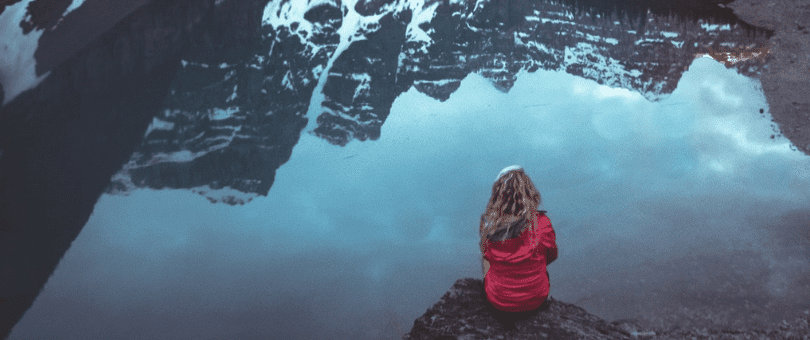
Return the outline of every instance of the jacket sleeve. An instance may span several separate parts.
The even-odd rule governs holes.
[[[549,219],[541,228],[540,237],[540,243],[546,250],[546,261],[548,265],[558,258],[558,251],[556,243],[556,235],[551,223]]]

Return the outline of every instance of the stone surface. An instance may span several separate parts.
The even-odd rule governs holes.
[[[791,141],[793,147],[810,156],[810,99],[807,95],[810,91],[810,0],[772,0],[765,2],[750,0],[738,0],[728,5],[740,18],[752,24],[773,30],[776,34],[766,43],[766,48],[773,56],[769,69],[763,71],[761,78],[763,90],[770,107],[771,114],[782,135]]]
[[[414,321],[413,328],[403,339],[533,339],[537,338],[550,339],[631,339],[631,332],[645,331],[631,321],[622,321],[614,323],[607,322],[574,305],[557,300],[552,297],[548,298],[548,309],[540,311],[534,316],[514,322],[514,329],[510,329],[492,315],[484,290],[483,283],[480,279],[465,278],[457,280],[447,293],[423,315]]]
[[[542,310],[527,318],[515,321],[511,330],[508,325],[494,317],[484,292],[483,283],[480,279],[464,278],[458,280],[441,298],[421,316],[415,320],[410,332],[404,335],[403,339],[658,339],[810,339],[810,311],[790,322],[784,320],[770,327],[758,328],[738,328],[734,329],[705,327],[656,329],[645,328],[635,320],[617,320],[610,322],[604,320],[575,305],[549,298],[548,309]]]

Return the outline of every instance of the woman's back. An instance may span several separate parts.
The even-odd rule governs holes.
[[[488,299],[494,307],[502,311],[513,312],[527,311],[539,307],[548,297],[550,286],[546,265],[557,258],[556,238],[550,221],[541,207],[543,198],[521,166],[513,165],[501,170],[492,186],[492,193],[482,216],[479,228],[481,238],[480,247],[483,257],[485,273],[484,283]],[[511,237],[519,231],[519,237]]]
[[[531,310],[540,306],[548,297],[550,285],[546,266],[557,258],[556,237],[549,218],[539,210],[532,226],[527,226],[518,236],[500,241],[488,242],[484,255],[490,266],[484,278],[484,283],[488,299],[498,310],[514,312]]]

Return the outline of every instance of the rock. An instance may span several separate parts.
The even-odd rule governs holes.
[[[550,296],[546,304],[536,312],[510,323],[497,318],[497,313],[486,298],[482,280],[470,278],[458,279],[443,297],[420,317],[416,319],[410,332],[404,335],[404,339],[603,339],[810,339],[810,310],[791,322],[785,320],[770,327],[742,329],[695,327],[682,328],[677,326],[666,329],[644,329],[637,320],[625,319],[608,322],[575,305],[557,300]]]
[[[577,306],[557,300],[550,296],[546,306],[541,307],[539,311],[528,317],[514,322],[514,328],[510,329],[508,322],[501,321],[494,316],[493,308],[486,298],[482,279],[464,278],[458,280],[442,298],[415,321],[411,331],[405,335],[404,339],[585,339],[633,339],[632,332],[642,337],[650,332],[643,330],[632,320],[623,320],[611,323],[591,314]]]
[[[5,338],[32,304],[61,259],[90,217],[94,206],[110,179],[130,157],[156,113],[160,110],[180,67],[181,54],[188,49],[189,43],[199,32],[203,22],[214,13],[214,0],[178,0],[174,1],[156,1],[135,11],[93,42],[52,70],[39,86],[24,92],[0,108],[0,201],[0,339]],[[46,206],[46,210],[36,208]]]

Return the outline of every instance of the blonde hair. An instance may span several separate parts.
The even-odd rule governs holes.
[[[509,235],[516,235],[514,228],[519,228],[518,234],[523,232],[529,226],[533,227],[535,219],[538,213],[537,208],[541,203],[541,197],[531,180],[520,166],[511,166],[503,170],[493,185],[491,195],[485,211],[482,215],[479,229],[480,235],[480,248],[483,255],[490,241],[500,241],[507,239]],[[492,235],[506,228],[506,232],[501,236],[491,240]]]

